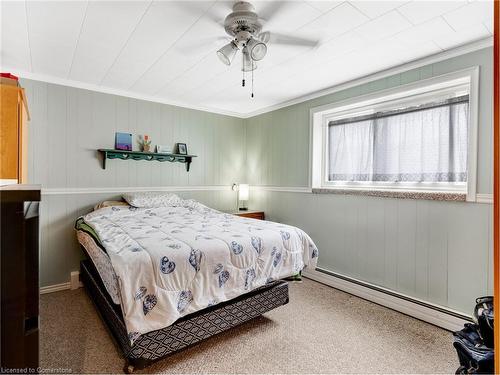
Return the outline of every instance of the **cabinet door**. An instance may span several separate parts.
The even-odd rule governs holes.
[[[0,179],[17,180],[18,178],[19,138],[19,93],[17,87],[2,85],[0,87],[1,108],[0,115]]]
[[[19,115],[19,121],[18,125],[19,131],[19,145],[18,152],[19,170],[18,174],[19,178],[19,183],[28,183],[28,117],[27,108],[20,94],[18,107]]]

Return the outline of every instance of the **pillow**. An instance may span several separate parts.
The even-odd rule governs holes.
[[[210,208],[195,200],[191,199],[187,199],[185,200],[181,200],[180,205],[181,206],[188,209],[195,210],[202,212],[205,212],[211,210]]]
[[[102,208],[114,206],[126,206],[130,205],[126,202],[122,201],[104,201],[94,206],[94,211],[95,211]]]
[[[160,192],[139,192],[135,193],[127,193],[122,196],[127,201],[129,205],[140,208],[148,208],[166,206],[179,206],[182,200],[176,194]]]

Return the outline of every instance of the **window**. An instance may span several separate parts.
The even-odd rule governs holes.
[[[467,194],[467,200],[475,200],[475,158],[476,127],[474,119],[476,105],[474,75],[476,68],[467,71],[423,81],[337,104],[313,109],[311,113],[312,121],[312,188],[337,189],[443,192]]]

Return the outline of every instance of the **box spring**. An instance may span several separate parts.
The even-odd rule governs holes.
[[[142,368],[171,354],[212,336],[222,332],[263,314],[277,307],[287,304],[289,300],[287,281],[277,281],[236,298],[216,305],[183,317],[170,326],[141,335],[134,343],[130,345],[120,306],[113,303],[104,286],[94,266],[90,260],[83,260],[81,264],[81,277],[83,284],[121,349],[127,362],[124,372],[131,372],[136,368]]]

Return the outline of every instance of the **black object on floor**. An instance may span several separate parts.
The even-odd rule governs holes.
[[[487,297],[483,297],[476,299],[476,305],[473,316],[474,321],[478,327],[478,331],[481,338],[485,346],[492,348],[494,347],[494,333],[493,324],[494,320],[493,307],[493,297],[489,296]]]
[[[493,297],[482,297],[477,299],[473,317],[475,324],[466,323],[461,331],[454,332],[454,340],[453,345],[457,351],[459,359],[460,365],[456,372],[458,374],[490,374],[494,373],[493,327]]]

